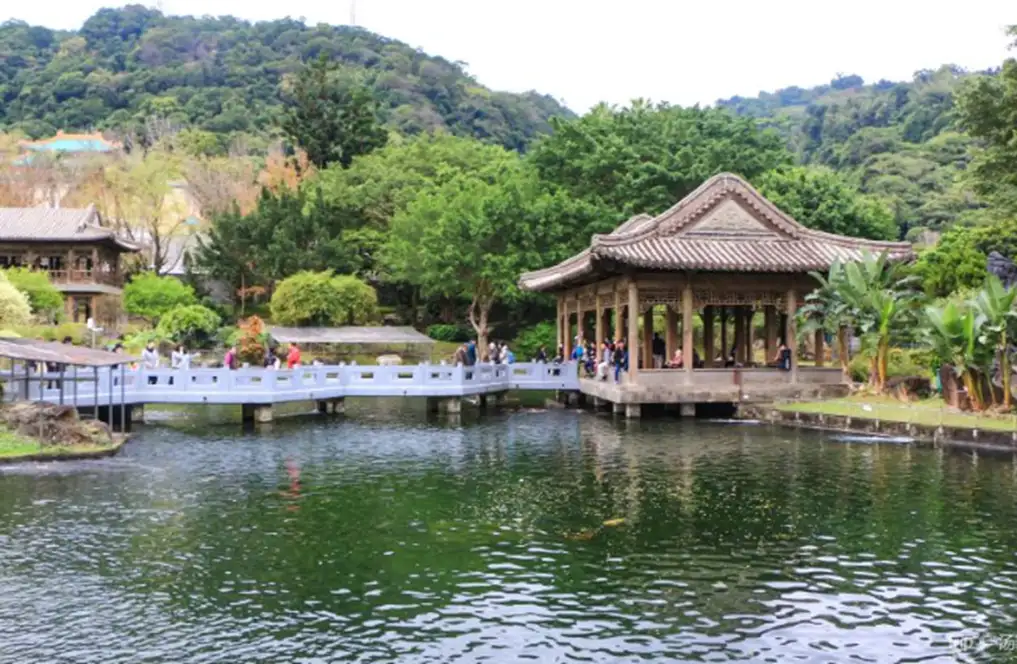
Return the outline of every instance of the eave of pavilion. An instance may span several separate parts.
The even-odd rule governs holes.
[[[519,286],[525,290],[562,293],[605,280],[616,282],[620,278],[650,272],[658,279],[667,274],[751,275],[752,282],[782,274],[785,283],[789,277],[827,270],[832,263],[859,260],[865,252],[886,253],[893,260],[906,260],[914,255],[909,243],[875,241],[832,234],[808,229],[780,210],[741,178],[727,173],[714,176],[677,204],[657,217],[642,215],[629,219],[610,234],[593,236],[590,247],[553,267],[523,274]]]

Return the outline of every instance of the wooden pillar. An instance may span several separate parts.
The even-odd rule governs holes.
[[[722,359],[721,362],[722,367],[726,362],[728,350],[727,318],[727,307],[721,307],[720,311],[721,339],[721,345],[720,354]]]
[[[824,332],[820,329],[816,329],[814,335],[815,357],[815,366],[819,367],[823,367],[825,363],[824,352]]]
[[[704,366],[708,368],[712,367],[714,363],[715,351],[714,343],[715,339],[714,318],[714,306],[705,306],[703,314],[704,337],[703,341],[704,351]]]
[[[642,349],[643,367],[649,369],[653,369],[652,349],[654,308],[651,304],[643,314]]]
[[[742,362],[742,357],[744,342],[744,319],[740,306],[733,307],[734,329],[734,343],[735,353],[733,358],[736,364]]]
[[[796,291],[792,288],[787,292],[787,313],[786,334],[785,343],[790,350],[791,370],[791,383],[798,383],[798,357],[797,352],[798,346],[796,338],[796,321],[795,323],[797,304]]]
[[[563,296],[559,294],[557,298],[557,310],[556,320],[557,338],[555,352],[557,352],[559,348],[563,349],[564,345],[563,336],[564,336],[563,327]],[[482,353],[482,348],[480,352]]]
[[[569,302],[570,298],[564,295],[562,304],[563,308],[563,353],[565,362],[570,360],[572,352],[572,342],[571,325],[569,309]]]
[[[614,291],[614,306],[613,310],[614,324],[614,328],[613,339],[616,343],[623,339],[622,310],[622,306],[621,293],[616,284]]]
[[[677,348],[678,340],[678,317],[677,313],[671,305],[666,305],[666,312],[667,319],[666,328],[666,353],[665,362],[670,360]]]
[[[754,317],[755,311],[751,305],[746,307],[745,312],[745,337],[746,341],[745,348],[745,357],[744,362],[748,367],[754,363]]]
[[[765,364],[772,362],[776,353],[777,345],[776,333],[777,335],[776,324],[777,320],[776,309],[773,305],[765,305],[764,310],[765,346]]]
[[[577,323],[576,330],[577,344],[580,346],[584,345],[585,339],[584,320],[583,322],[584,313],[581,302],[581,297],[578,292],[576,295],[576,303]]]
[[[688,385],[692,382],[694,365],[694,355],[693,292],[691,283],[687,283],[682,293],[682,318],[683,340],[683,357],[685,381]]]
[[[594,323],[595,327],[595,356],[599,358],[600,352],[605,336],[604,312],[601,295],[598,292],[595,296],[596,318]]]
[[[75,306],[74,295],[64,295],[65,301],[65,313],[67,322],[76,322],[74,313]]]
[[[638,350],[638,295],[638,287],[634,282],[630,282],[628,286],[628,332],[627,349],[629,361],[628,364],[628,378],[629,382],[636,382],[638,375],[638,361],[639,357]]]

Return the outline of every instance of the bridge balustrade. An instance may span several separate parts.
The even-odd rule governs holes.
[[[0,372],[6,400],[19,399],[43,400],[55,403],[60,400],[60,381],[64,384],[63,401],[83,406],[121,402],[130,403],[174,403],[267,404],[287,401],[318,400],[347,397],[415,396],[424,397],[451,397],[480,395],[510,390],[578,390],[577,369],[574,362],[558,365],[539,363],[520,363],[509,365],[478,364],[471,366],[433,365],[429,364],[376,366],[344,365],[307,366],[289,370],[246,368],[236,370],[199,368],[186,370],[163,368],[152,370],[98,369],[98,383],[93,369],[30,375],[26,389],[24,375],[18,372]]]

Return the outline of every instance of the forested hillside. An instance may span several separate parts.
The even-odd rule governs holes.
[[[15,21],[0,24],[0,129],[21,131],[32,137],[51,135],[58,129],[69,131],[96,129],[123,131],[154,116],[219,134],[263,137],[274,129],[282,84],[306,62],[323,54],[338,61],[373,90],[384,119],[391,127],[410,134],[443,127],[457,135],[468,136],[520,150],[536,135],[548,132],[550,116],[571,114],[553,98],[533,92],[523,95],[492,91],[478,84],[461,66],[359,28],[324,25],[310,26],[292,19],[253,23],[230,17],[164,16],[158,11],[134,4],[121,9],[103,9],[87,20],[79,31],[56,31]]]
[[[919,240],[924,229],[938,231],[959,222],[978,223],[991,214],[970,186],[964,173],[971,157],[972,138],[960,129],[954,96],[967,79],[976,76],[956,67],[944,66],[937,70],[919,71],[910,82],[881,81],[867,86],[859,76],[840,76],[827,85],[807,89],[792,87],[750,98],[736,97],[718,101],[718,105],[742,115],[758,118],[782,132],[800,163],[827,166],[839,172],[862,191],[884,199],[892,208],[901,236]]]

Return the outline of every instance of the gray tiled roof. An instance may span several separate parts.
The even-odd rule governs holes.
[[[711,178],[679,203],[656,217],[634,216],[609,235],[594,235],[590,248],[555,266],[521,275],[520,287],[534,291],[553,290],[587,278],[603,263],[640,268],[678,271],[693,270],[770,273],[824,271],[835,261],[859,260],[865,251],[888,254],[892,259],[905,259],[913,255],[911,244],[899,242],[881,242],[836,235],[808,229],[773,205],[740,177],[724,173]]]
[[[94,206],[86,208],[53,208],[41,207],[19,208],[0,208],[0,241],[25,240],[68,241],[72,242],[113,241],[124,249],[133,251],[137,248],[117,236],[113,230],[101,226],[99,216]]]

